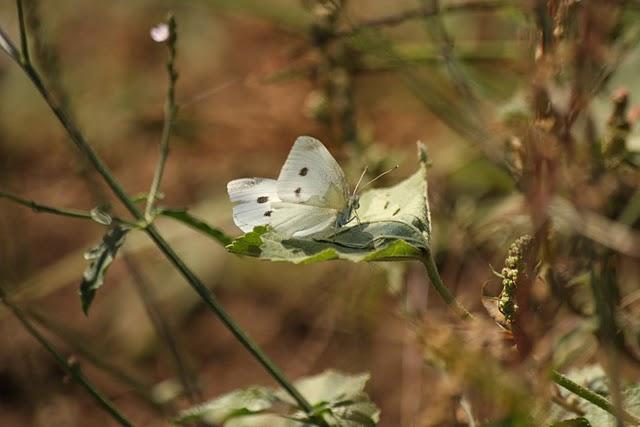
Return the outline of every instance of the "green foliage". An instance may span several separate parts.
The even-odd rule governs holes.
[[[356,427],[361,426],[375,426],[379,419],[379,410],[363,391],[369,378],[369,374],[347,375],[330,370],[321,374],[296,381],[295,386],[313,406],[313,413],[307,414],[300,409],[283,389],[276,390],[264,387],[253,386],[246,389],[236,390],[205,403],[181,412],[174,421],[179,424],[194,422],[201,422],[228,427],[250,426],[297,427],[304,423],[315,423],[314,418],[320,417],[330,426]]]
[[[83,274],[83,278],[80,287],[80,293],[82,308],[86,315],[98,289],[102,286],[106,272],[124,241],[129,229],[124,227],[116,226],[107,232],[104,236],[102,242],[85,253],[84,258],[90,262]]]
[[[418,171],[402,182],[392,187],[368,190],[360,196],[360,207],[357,211],[360,224],[336,231],[332,230],[307,238],[295,238],[285,239],[276,232],[265,227],[257,227],[252,231],[234,240],[227,248],[232,253],[251,256],[272,261],[283,261],[295,263],[311,263],[335,259],[349,260],[353,262],[372,261],[384,261],[408,259],[422,259],[425,252],[429,250],[431,228],[427,192],[426,167],[427,161],[425,149],[420,145],[420,167]]]
[[[200,219],[193,216],[185,209],[180,209],[158,208],[157,214],[171,218],[180,222],[212,238],[224,246],[229,245],[232,241],[232,239],[220,230],[211,226]]]

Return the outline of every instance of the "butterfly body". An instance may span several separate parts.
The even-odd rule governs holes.
[[[342,169],[321,142],[311,137],[303,136],[296,140],[281,170],[277,180],[262,178],[246,178],[234,180],[228,183],[227,188],[230,199],[234,204],[233,217],[235,224],[245,232],[250,231],[257,225],[269,225],[284,237],[303,237],[329,229],[343,227],[353,220],[353,216],[359,204],[357,195],[350,195]]]
[[[336,220],[335,227],[340,228],[352,222],[354,218],[358,218],[355,215],[356,210],[359,208],[359,196],[355,194],[348,199],[347,207],[338,213]]]

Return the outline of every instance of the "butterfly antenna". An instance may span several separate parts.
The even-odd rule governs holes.
[[[399,167],[399,165],[395,165],[394,167],[380,174],[363,185],[361,189],[363,189],[372,183],[384,176],[390,173]]]
[[[359,186],[361,183],[368,169],[368,168],[366,165],[365,167],[355,187],[354,186],[353,194],[356,194]]]

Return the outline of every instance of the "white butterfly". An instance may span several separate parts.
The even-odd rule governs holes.
[[[354,193],[349,193],[344,173],[336,161],[322,143],[313,137],[301,136],[295,142],[281,170],[277,180],[262,178],[244,178],[231,181],[226,185],[230,200],[234,203],[233,218],[236,225],[245,232],[252,231],[255,226],[268,225],[285,237],[303,237],[323,231],[331,227],[336,229],[344,226],[353,220],[355,212],[359,207],[359,197]]]

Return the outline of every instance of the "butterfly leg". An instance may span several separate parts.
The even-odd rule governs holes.
[[[355,219],[358,225],[360,225],[362,224],[358,215],[356,211],[353,212],[354,215],[347,221],[342,226],[347,225],[353,221]]]
[[[356,210],[354,210],[354,216],[359,226],[362,224],[358,214]]]

